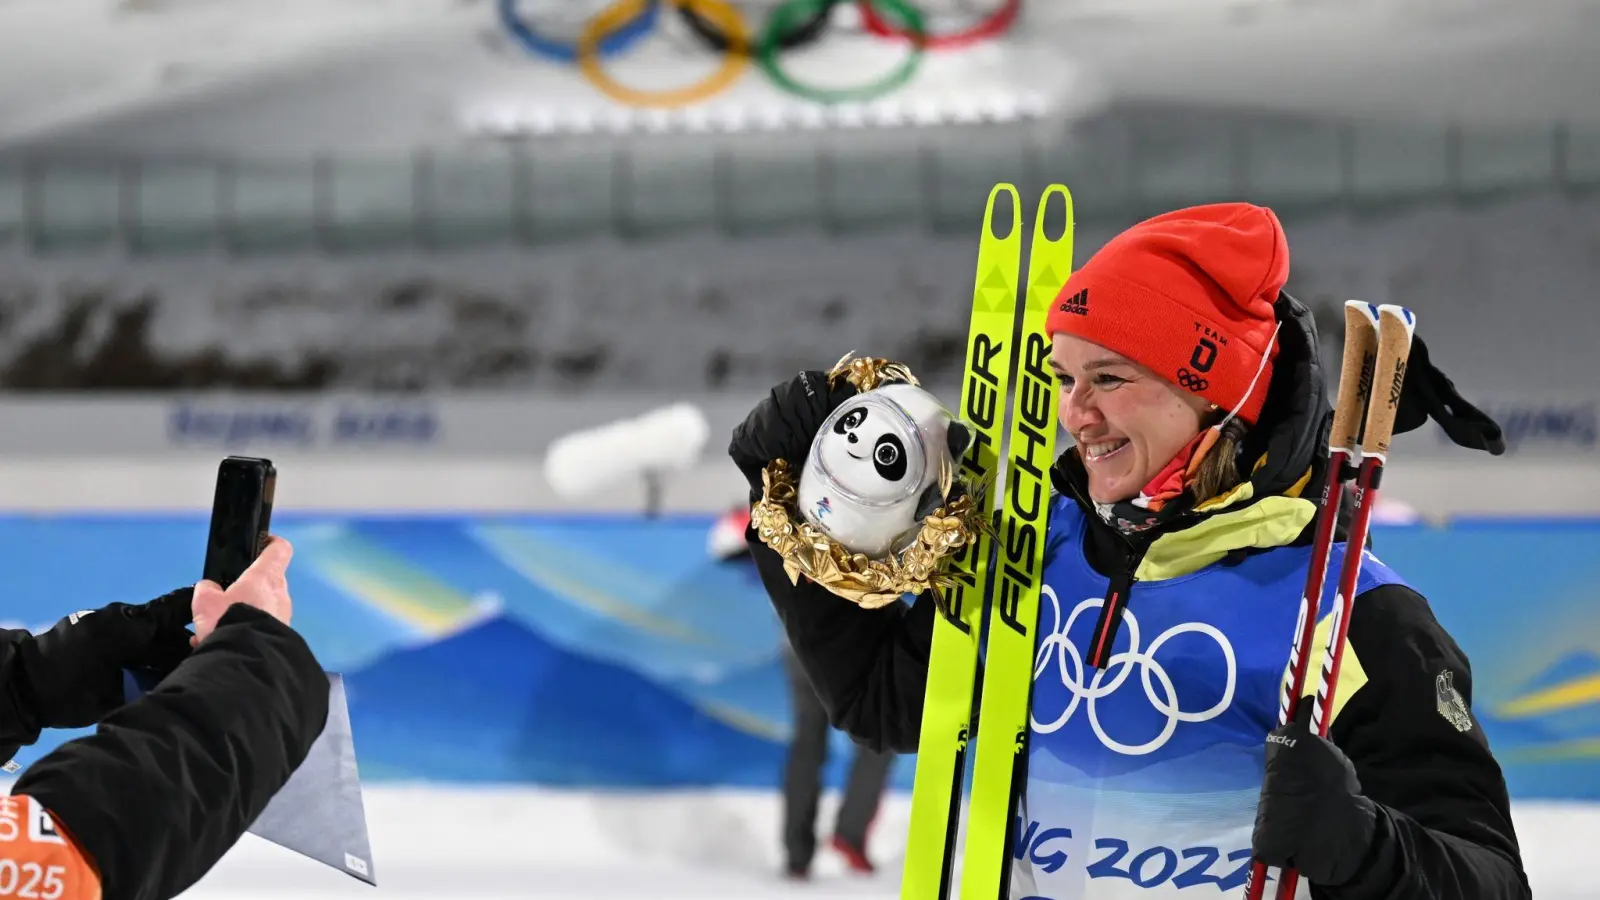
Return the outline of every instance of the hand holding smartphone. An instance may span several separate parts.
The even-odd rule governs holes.
[[[241,576],[266,546],[270,536],[270,523],[275,489],[276,471],[270,459],[229,456],[219,466],[202,578],[226,589]]]
[[[270,535],[270,523],[275,491],[276,471],[270,459],[230,456],[220,463],[203,572],[203,581],[196,586],[192,605],[197,644],[207,636],[230,605],[241,602],[260,608],[289,624],[292,608],[284,574],[293,551],[287,542]]]
[[[219,467],[202,579],[195,587],[191,601],[196,645],[207,637],[230,606],[241,602],[261,609],[289,625],[292,609],[285,572],[294,551],[286,540],[269,535],[277,472],[269,459],[228,456]],[[308,755],[249,829],[251,833],[369,883],[376,883],[348,708],[341,676],[329,672],[329,717]],[[125,690],[130,701],[153,689],[161,678],[148,671],[125,673]]]

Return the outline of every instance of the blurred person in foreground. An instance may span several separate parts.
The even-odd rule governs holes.
[[[783,781],[783,835],[786,877],[795,880],[808,880],[817,844],[816,825],[821,788],[821,771],[827,761],[831,728],[828,715],[791,648],[785,642],[783,652],[792,706],[793,736],[788,752]],[[879,809],[896,754],[856,747],[829,846],[841,855],[849,869],[866,875],[876,871],[866,852],[868,834]],[[716,521],[708,538],[708,551],[721,562],[751,560],[746,534],[750,520],[749,508],[733,510]]]
[[[0,865],[9,862],[44,900],[167,900],[192,886],[234,845],[301,764],[327,721],[328,679],[304,640],[288,626],[293,608],[285,577],[293,548],[277,537],[227,591],[206,580],[141,606],[118,604],[70,616],[42,635],[8,632],[0,651],[0,736],[11,748],[37,740],[40,727],[80,727],[99,722],[96,733],[63,744],[27,768],[0,804]],[[158,685],[131,703],[123,703],[124,668],[149,668],[166,675]]]
[[[1472,711],[1470,662],[1416,589],[1373,555],[1363,561],[1328,738],[1309,728],[1310,701],[1290,723],[1277,727],[1280,692],[1305,580],[1318,505],[1307,493],[1323,482],[1331,412],[1311,314],[1286,291],[1290,247],[1273,212],[1244,202],[1180,209],[1147,220],[1115,237],[1071,275],[1050,311],[1043,334],[1058,385],[1058,421],[1074,440],[1053,463],[1023,777],[1019,789],[1011,886],[1018,896],[1182,898],[1242,890],[1253,858],[1301,872],[1300,895],[1331,900],[1524,900],[1529,894],[1503,774]],[[783,558],[751,534],[751,553],[789,638],[833,722],[876,749],[917,750],[935,610],[933,595],[869,610],[785,570]],[[761,501],[765,467],[780,458],[801,472],[818,431],[856,389],[813,370],[776,386],[733,433],[729,452]],[[1410,423],[1403,393],[1396,428],[1403,433],[1431,416],[1465,447],[1504,452],[1497,426],[1460,401],[1417,339],[1403,385],[1428,412]],[[1348,534],[1339,527],[1328,570],[1339,572]],[[1310,663],[1316,674],[1331,617],[1323,617]]]

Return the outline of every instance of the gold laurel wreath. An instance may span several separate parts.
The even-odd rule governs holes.
[[[880,358],[854,358],[853,352],[844,355],[828,372],[829,384],[835,384],[842,378],[848,381],[863,393],[873,390],[887,382],[902,381],[913,386],[921,386],[919,381],[906,365]]]
[[[885,606],[908,594],[919,594],[932,589],[944,609],[943,592],[958,583],[944,571],[944,564],[987,527],[982,514],[981,493],[967,488],[952,499],[950,489],[957,480],[949,465],[941,470],[941,486],[947,502],[927,516],[911,545],[879,561],[849,550],[805,520],[797,511],[798,480],[785,459],[771,461],[763,472],[763,498],[752,507],[752,523],[760,541],[779,554],[792,584],[803,575],[832,593],[870,610]],[[829,373],[830,382],[844,377],[864,393],[892,379],[918,384],[905,365],[875,358],[852,359],[848,353]]]

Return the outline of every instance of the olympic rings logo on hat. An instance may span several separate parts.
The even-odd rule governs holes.
[[[575,43],[566,44],[538,33],[518,12],[516,0],[498,0],[498,13],[503,27],[530,54],[555,61],[575,64],[584,78],[610,100],[632,107],[677,108],[707,100],[736,85],[754,59],[773,85],[789,94],[823,104],[871,101],[900,89],[916,75],[926,50],[959,49],[1006,34],[1019,15],[1023,0],[1005,0],[1001,6],[970,27],[944,34],[929,34],[923,13],[906,0],[855,0],[866,33],[907,45],[905,58],[890,72],[867,84],[837,89],[804,83],[782,67],[780,52],[819,41],[828,26],[835,7],[848,0],[787,0],[772,10],[763,28],[753,31],[738,8],[727,0],[616,0],[587,21]],[[603,61],[627,52],[656,29],[663,7],[670,7],[709,50],[721,56],[721,65],[700,81],[676,88],[642,89],[623,85],[604,68]]]
[[[1232,703],[1237,682],[1237,661],[1231,644],[1220,630],[1206,623],[1186,623],[1173,626],[1158,636],[1142,651],[1138,620],[1130,610],[1122,611],[1129,638],[1129,649],[1112,655],[1106,668],[1096,670],[1087,686],[1083,682],[1085,667],[1077,647],[1067,638],[1073,624],[1083,613],[1104,606],[1103,597],[1081,601],[1063,623],[1059,601],[1053,589],[1047,585],[1041,587],[1041,597],[1047,597],[1059,628],[1040,639],[1033,679],[1041,677],[1055,655],[1061,682],[1072,697],[1064,710],[1052,720],[1042,723],[1030,710],[1030,723],[1035,731],[1047,734],[1060,730],[1081,706],[1085,706],[1091,728],[1106,748],[1123,755],[1145,755],[1160,749],[1170,740],[1180,723],[1206,722],[1222,714]],[[1219,646],[1227,677],[1222,698],[1206,710],[1184,712],[1174,681],[1155,657],[1166,641],[1185,633],[1204,634]],[[1119,690],[1137,666],[1145,696],[1155,710],[1167,719],[1159,734],[1142,744],[1126,744],[1108,735],[1098,715],[1097,702]]]
[[[1186,367],[1180,367],[1176,373],[1176,379],[1179,385],[1195,393],[1205,391],[1209,386],[1209,380],[1191,371]]]

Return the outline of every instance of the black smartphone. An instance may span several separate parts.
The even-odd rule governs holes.
[[[219,467],[204,566],[203,577],[227,588],[247,569],[265,547],[269,537],[276,476],[275,468],[269,459],[231,456],[224,459]]]

